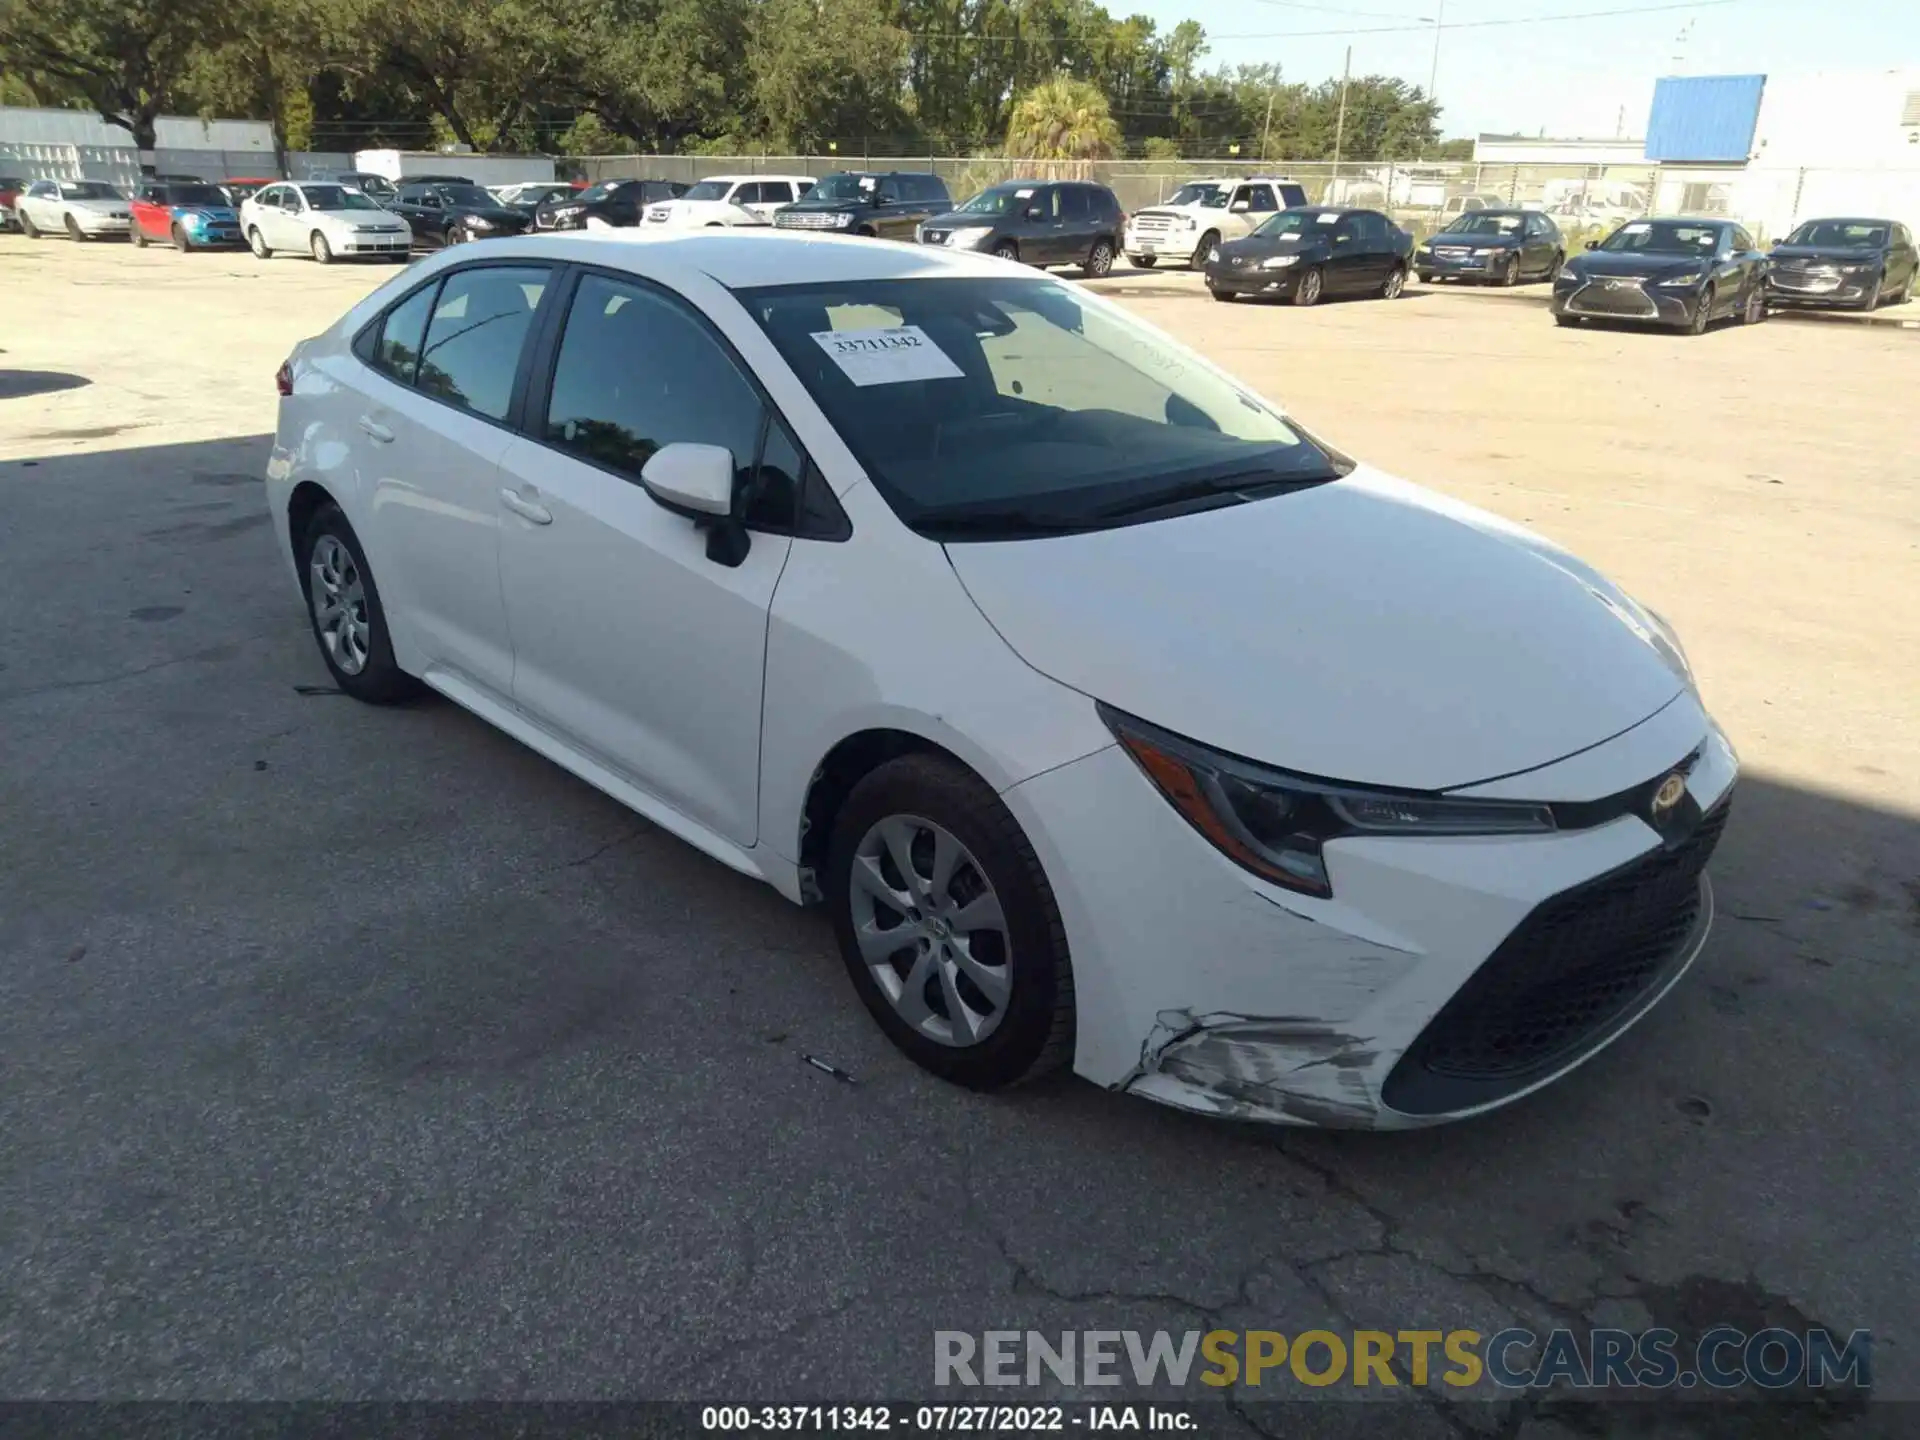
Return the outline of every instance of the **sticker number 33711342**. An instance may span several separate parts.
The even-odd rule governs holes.
[[[903,326],[812,333],[812,338],[822,347],[854,385],[861,387],[910,381],[960,378],[964,372],[918,326]]]

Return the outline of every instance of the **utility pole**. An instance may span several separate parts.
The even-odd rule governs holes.
[[[1336,137],[1333,162],[1334,166],[1334,178],[1337,182],[1344,135],[1344,122],[1351,65],[1351,45],[1346,50],[1336,127]]]
[[[1434,23],[1435,31],[1428,94],[1429,104],[1436,102],[1437,74],[1441,37],[1444,20],[1445,0],[1439,0]]]
[[[1260,152],[1260,158],[1263,164],[1267,159],[1272,114],[1275,98],[1275,89],[1270,89],[1269,98],[1262,134],[1262,142]]]

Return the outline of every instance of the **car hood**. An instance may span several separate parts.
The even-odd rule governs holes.
[[[1796,259],[1807,259],[1840,263],[1870,263],[1882,259],[1882,251],[1874,247],[1859,247],[1796,245],[1781,244],[1773,248],[1769,256],[1775,260]]]
[[[1300,492],[1154,522],[1076,535],[946,546],[954,570],[989,621],[1026,662],[1056,680],[1160,726],[1249,759],[1328,779],[1425,790],[1463,786],[1545,765],[1631,728],[1676,698],[1686,683],[1638,606],[1591,568],[1521,527],[1362,465],[1346,478]]]
[[[1223,260],[1230,261],[1239,257],[1263,257],[1280,254],[1295,254],[1303,256],[1323,256],[1331,251],[1328,243],[1323,236],[1290,234],[1279,236],[1252,235],[1221,243],[1218,247]]]
[[[927,217],[924,223],[928,228],[950,229],[969,228],[984,228],[993,229],[1014,222],[1018,217],[1013,214],[965,213],[958,211],[946,211]]]
[[[1628,278],[1654,278],[1702,270],[1715,263],[1712,254],[1682,255],[1613,254],[1587,251],[1568,263],[1567,269],[1580,276]]]
[[[822,200],[804,199],[781,207],[784,212],[863,212],[876,207],[868,202],[860,200]]]
[[[505,205],[489,206],[449,206],[446,212],[460,218],[480,218],[501,226],[516,226],[524,223],[527,217],[523,212]]]
[[[102,215],[111,215],[128,212],[131,201],[86,198],[62,200],[62,204],[71,209]]]
[[[1192,217],[1204,214],[1213,215],[1225,215],[1230,213],[1222,207],[1182,206],[1160,205],[1145,207],[1131,213],[1131,218],[1138,219],[1144,216],[1153,215],[1181,217]]]
[[[172,212],[178,219],[196,215],[214,223],[236,223],[238,214],[232,207],[203,205],[173,207]]]

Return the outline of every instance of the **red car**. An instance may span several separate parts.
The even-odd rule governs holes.
[[[180,183],[147,182],[138,187],[131,202],[131,239],[137,248],[154,241],[169,243],[181,251],[203,248],[237,248],[243,244],[237,213],[223,188],[206,182]]]
[[[13,208],[20,192],[26,188],[28,181],[16,177],[0,176],[0,231],[19,227]]]

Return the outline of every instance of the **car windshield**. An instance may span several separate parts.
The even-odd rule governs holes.
[[[194,184],[170,186],[169,199],[173,205],[203,207],[226,207],[229,203],[225,194],[219,187],[209,184]]]
[[[356,190],[338,185],[307,185],[300,188],[309,206],[318,211],[372,211],[380,208],[367,196]]]
[[[733,187],[734,182],[725,180],[707,180],[696,183],[687,190],[681,198],[696,201],[714,201],[723,200]]]
[[[1322,483],[1340,474],[1332,458],[1274,411],[1183,348],[1109,304],[1043,277],[965,277],[857,281],[747,289],[738,294],[905,522],[933,538],[1007,539],[1117,524],[1163,505],[1236,502],[1244,491]]]
[[[988,215],[1002,215],[1018,209],[1020,205],[1033,196],[1037,187],[1030,185],[1004,185],[987,189],[974,196],[958,207],[956,213]]]
[[[808,198],[826,201],[845,201],[862,199],[877,187],[878,180],[876,176],[841,173],[826,177],[816,185]]]
[[[113,200],[126,198],[118,188],[106,182],[92,181],[59,182],[59,190],[62,198],[76,200]]]
[[[1317,211],[1309,208],[1284,210],[1275,214],[1255,229],[1254,234],[1268,237],[1305,236],[1323,233],[1331,234],[1337,227],[1342,217],[1338,212]]]
[[[1636,221],[1625,225],[1604,240],[1598,248],[1604,252],[1690,255],[1713,251],[1719,242],[1718,226],[1661,221]]]
[[[574,193],[573,200],[583,203],[594,203],[607,199],[621,182],[617,181],[604,181],[595,184],[584,190]]]
[[[1225,208],[1228,198],[1228,188],[1219,184],[1205,183],[1192,183],[1181,186],[1164,204],[1175,207],[1196,205],[1206,208]]]
[[[1445,233],[1469,235],[1508,235],[1520,233],[1524,225],[1524,217],[1517,214],[1483,211],[1479,211],[1458,218],[1449,225]]]
[[[457,206],[487,208],[495,207],[498,202],[484,190],[476,185],[445,184],[435,188],[445,204]]]
[[[1786,244],[1843,248],[1877,249],[1885,246],[1888,236],[1888,226],[1884,223],[1868,221],[1822,220],[1805,223],[1791,233]]]

